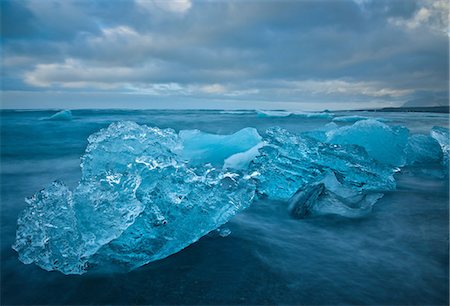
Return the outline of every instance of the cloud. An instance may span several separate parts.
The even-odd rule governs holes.
[[[172,13],[181,14],[185,13],[191,8],[192,4],[190,0],[135,0],[136,4],[140,7],[150,12],[153,12],[158,9],[168,12]]]
[[[201,88],[202,91],[206,93],[213,93],[218,94],[223,93],[226,91],[225,87],[219,84],[212,84],[210,85],[206,85]]]
[[[8,17],[2,19],[2,70],[3,90],[57,92],[73,95],[77,92],[110,92],[134,97],[147,95],[185,99],[207,99],[246,101],[290,102],[303,103],[351,103],[390,103],[409,100],[423,91],[429,94],[448,92],[448,41],[447,30],[443,31],[448,13],[446,0],[407,0],[389,1],[385,0],[307,1],[264,1],[256,3],[251,1],[100,1],[4,1],[0,2]]]
[[[449,29],[449,23],[448,25],[449,15],[449,8],[447,0],[420,0],[418,8],[413,15],[409,18],[400,17],[396,18],[391,18],[387,20],[396,26],[405,27],[410,30],[419,28],[424,26],[429,28],[435,31],[439,31],[444,33],[448,33]]]
[[[337,95],[352,96],[358,95],[370,97],[382,97],[386,96],[391,97],[401,97],[413,93],[413,89],[398,89],[386,87],[378,82],[353,82],[342,80],[324,80],[320,81],[312,80],[304,80],[306,81],[292,82],[289,83],[289,90],[316,95],[329,95],[333,96]]]

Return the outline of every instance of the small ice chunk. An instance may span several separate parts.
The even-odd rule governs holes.
[[[366,193],[356,191],[345,186],[338,181],[333,173],[329,173],[322,181],[311,184],[298,190],[289,201],[288,209],[291,215],[295,218],[300,219],[312,216],[332,214],[352,218],[364,217],[371,212],[373,205],[384,195],[381,193]]]
[[[46,120],[59,121],[69,121],[73,119],[72,112],[69,110],[64,110],[60,111],[47,118],[46,119]]]

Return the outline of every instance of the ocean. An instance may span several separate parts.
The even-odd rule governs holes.
[[[429,134],[433,126],[449,127],[448,114],[401,112],[338,112],[309,116],[304,113],[198,110],[73,110],[71,120],[44,120],[56,112],[51,110],[33,111],[1,110],[1,305],[58,305],[193,304],[307,304],[384,304],[449,305],[449,187],[448,178],[436,174],[436,165],[406,166],[395,174],[397,189],[388,192],[375,204],[371,213],[361,218],[348,218],[336,215],[316,216],[298,220],[287,213],[287,202],[264,199],[257,200],[247,209],[233,217],[225,226],[232,232],[228,236],[208,235],[179,252],[126,273],[118,272],[87,273],[82,275],[65,275],[57,271],[48,272],[33,264],[26,265],[18,260],[18,254],[11,248],[15,241],[18,215],[27,206],[24,200],[55,180],[61,180],[70,188],[75,188],[81,176],[80,159],[86,149],[88,136],[114,122],[125,120],[161,128],[171,128],[176,131],[197,129],[212,134],[231,134],[247,127],[254,127],[262,135],[267,128],[279,126],[295,134],[322,128],[337,117],[345,117],[334,121],[339,126],[351,125],[358,117],[381,118],[389,126],[406,126],[412,134]]]

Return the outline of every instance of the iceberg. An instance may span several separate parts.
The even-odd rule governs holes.
[[[406,128],[398,126],[391,127],[379,121],[372,119],[358,121],[350,126],[346,126],[336,129],[331,130],[327,132],[327,138],[326,142],[336,144],[353,144],[363,147],[371,157],[380,162],[397,166],[403,166],[405,163],[405,155],[404,151],[408,140],[409,132]]]
[[[295,218],[300,219],[312,216],[331,214],[343,216],[350,218],[359,218],[368,215],[371,211],[373,206],[383,195],[383,193],[372,192],[366,193],[358,192],[350,188],[344,186],[338,181],[333,173],[330,173],[322,180],[316,183],[313,183],[299,190],[290,198],[288,207],[290,214]]]
[[[443,155],[439,142],[431,136],[418,134],[419,135],[412,135],[409,137],[407,145],[405,150],[406,154],[406,162],[408,165],[419,164],[438,163],[442,161]]]
[[[62,182],[54,181],[51,185],[35,194],[34,196],[26,199],[27,208],[18,220],[18,228],[15,245],[13,247],[19,254],[19,259],[26,264],[34,263],[43,268],[50,271],[56,269],[66,274],[80,274],[85,268],[87,262],[83,259],[82,250],[82,241],[77,226],[77,219],[73,208],[72,193]]]
[[[395,169],[391,166],[380,163],[371,158],[362,147],[354,145],[340,145],[323,143],[306,135],[297,135],[276,126],[267,130],[264,138],[265,146],[259,149],[260,154],[253,160],[249,167],[249,173],[255,173],[254,177],[257,183],[257,192],[259,196],[280,200],[289,200],[299,189],[306,188],[309,184],[318,182],[329,173],[333,173],[342,184],[359,192],[392,190],[396,187],[394,177]]]
[[[67,274],[80,274],[94,267],[100,267],[112,262],[121,269],[129,270],[177,252],[228,221],[233,215],[249,206],[255,194],[255,183],[240,173],[215,167],[209,163],[198,166],[186,162],[183,150],[183,138],[172,130],[147,127],[131,122],[119,122],[88,137],[89,143],[81,163],[82,177],[78,186],[71,192],[62,183],[54,183],[28,200],[28,206],[19,218],[15,243],[13,247],[19,254],[20,260],[25,263],[34,263],[46,270],[57,270]],[[226,152],[239,152],[238,149]]]
[[[449,139],[449,129],[443,127],[435,126],[431,129],[430,134],[430,136],[436,140],[439,144],[443,153],[442,164],[444,168],[444,173],[448,178],[449,170],[449,154],[450,150]]]
[[[318,130],[296,134],[279,127],[270,128],[260,134],[255,128],[245,128],[231,135],[215,135],[196,130],[175,131],[142,125],[132,122],[118,122],[89,136],[87,149],[81,159],[82,176],[76,188],[71,190],[61,182],[56,181],[26,200],[27,206],[19,217],[14,249],[18,252],[20,260],[27,264],[33,263],[48,271],[56,270],[66,274],[82,274],[89,270],[128,271],[178,252],[207,234],[225,236],[231,232],[221,227],[235,215],[248,207],[257,197],[285,201],[292,217],[300,219],[312,216],[333,214],[351,218],[365,217],[385,192],[396,188],[394,175],[403,164],[438,163],[443,159],[448,164],[448,130],[436,126],[429,135],[410,135],[406,128],[388,125],[369,118],[344,127],[331,123]]]
[[[60,111],[47,118],[45,118],[45,120],[60,121],[69,121],[73,119],[72,112],[69,110],[62,110],[64,111]]]
[[[370,117],[355,115],[351,115],[353,116],[341,116],[333,118],[333,121],[336,122],[349,123],[353,123],[358,121],[371,119]],[[383,118],[373,118],[373,119],[381,122],[385,122],[388,121],[387,119]]]

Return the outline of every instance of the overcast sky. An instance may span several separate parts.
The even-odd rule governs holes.
[[[448,0],[403,0],[267,1],[147,1],[143,0],[85,1],[16,0],[1,1],[2,21],[1,38],[2,58],[1,71],[3,108],[151,108],[288,109],[313,110],[393,106],[409,102],[426,106],[448,101],[449,59]]]

